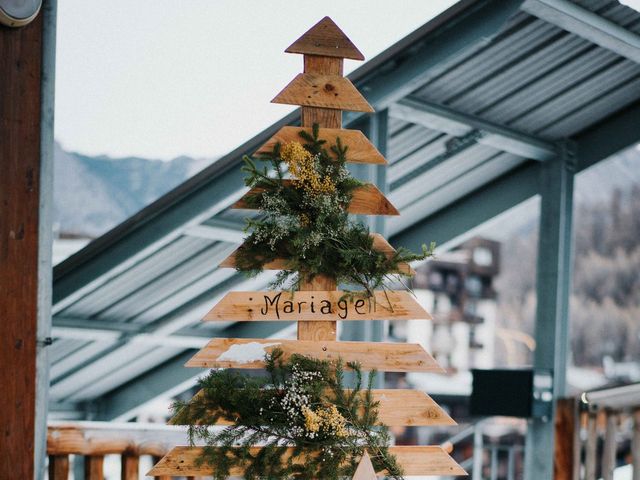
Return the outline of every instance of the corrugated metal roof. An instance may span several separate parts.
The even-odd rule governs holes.
[[[110,394],[142,374],[160,366],[213,335],[227,335],[227,325],[203,325],[198,320],[228,288],[259,289],[269,281],[270,273],[251,280],[216,265],[235,247],[235,243],[189,234],[189,228],[211,222],[239,222],[247,213],[227,208],[244,190],[238,170],[241,154],[252,152],[282,125],[297,123],[298,113],[293,113],[54,269],[54,325],[57,336],[51,350],[51,400],[58,402],[85,402]],[[522,11],[521,2],[462,1],[355,72],[351,77],[377,108],[393,106],[403,96],[509,129],[510,134],[531,134],[542,142],[570,138],[640,99],[640,64]],[[481,141],[484,134],[472,126],[465,135],[404,119],[391,108],[388,125],[387,180],[390,200],[400,209],[402,216],[388,220],[388,233],[392,237],[494,180],[533,162],[504,146]],[[640,33],[640,14],[616,2],[579,0],[574,3],[632,32]],[[515,12],[494,31],[475,31],[492,23],[485,17],[473,19],[485,11],[499,19],[510,7]],[[467,41],[445,55],[452,42],[441,44],[448,34]],[[437,47],[437,54],[430,58],[422,50]],[[428,58],[422,71],[415,63],[422,58]],[[382,91],[381,83],[395,85],[391,91]],[[412,73],[403,84],[403,72]],[[212,192],[209,205],[204,192]],[[188,213],[190,218],[175,218]]]

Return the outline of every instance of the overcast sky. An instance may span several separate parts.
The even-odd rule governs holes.
[[[58,3],[55,136],[66,149],[92,155],[129,156],[168,159],[181,155],[212,157],[228,152],[295,107],[268,103],[302,68],[302,56],[283,53],[286,47],[325,15],[330,15],[359,48],[368,60],[453,4],[456,0],[326,0],[320,1],[300,0],[65,0]],[[362,62],[345,60],[346,73],[358,67]]]

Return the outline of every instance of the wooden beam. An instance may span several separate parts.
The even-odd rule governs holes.
[[[303,340],[255,339],[235,338],[217,338],[212,340],[191,359],[186,363],[186,367],[258,369],[264,368],[264,355],[276,348],[281,348],[285,358],[289,358],[292,354],[297,353],[319,359],[334,360],[340,358],[345,362],[358,361],[363,369],[393,372],[444,372],[429,353],[419,344],[371,342],[359,342]]]
[[[374,111],[372,107],[348,79],[339,75],[333,75],[310,73],[300,73],[270,102],[303,106],[355,111],[370,112]]]
[[[364,215],[385,215],[398,216],[399,212],[374,184],[366,184],[353,190],[353,196],[347,210],[350,213]],[[231,206],[232,208],[239,209],[254,209],[247,204],[247,197],[254,196],[263,192],[264,188],[256,188],[254,187],[239,200]],[[282,180],[283,184],[290,186],[294,180]]]
[[[43,39],[43,15],[39,14],[32,23],[20,28],[0,27],[0,122],[0,158],[3,162],[0,177],[0,293],[0,313],[2,320],[2,334],[0,338],[0,382],[2,389],[0,400],[0,424],[2,428],[2,438],[0,450],[0,478],[32,479],[36,477],[34,469],[36,414],[36,379],[37,331],[40,175],[41,107],[41,74]]]
[[[354,130],[335,128],[320,128],[319,133],[319,138],[326,141],[328,145],[335,145],[338,137],[343,145],[348,146],[347,157],[348,162],[353,163],[361,163],[386,165],[387,161],[384,157],[360,130]],[[312,127],[302,127],[286,126],[282,128],[256,151],[255,154],[262,155],[271,153],[276,143],[284,144],[289,142],[296,141],[304,143],[304,141],[299,134],[300,131],[305,131],[311,135]],[[330,150],[328,153],[335,155]]]
[[[293,292],[285,291],[265,291],[243,292],[235,291],[229,292],[204,316],[203,321],[294,321],[298,320],[315,322],[320,321],[341,321],[400,319],[411,320],[416,319],[429,320],[433,317],[406,291],[376,291],[374,296],[370,298],[356,297],[350,300],[346,291],[324,291],[314,290]]]
[[[389,448],[390,453],[396,457],[406,476],[429,475],[438,475],[443,476],[466,475],[465,471],[439,446],[398,446]],[[202,453],[202,447],[196,447],[178,446],[173,449],[158,463],[146,475],[164,475],[175,476],[198,475],[210,475],[213,471],[211,467],[205,463],[197,462]],[[230,471],[232,476],[241,476],[244,470],[240,468],[235,468]],[[255,454],[260,447],[254,447],[251,452]],[[384,472],[377,472],[379,476],[383,476]]]
[[[115,429],[111,431],[102,428],[93,430],[89,428],[84,428],[70,423],[69,425],[53,426],[48,427],[47,444],[47,455],[68,455],[101,456],[110,454],[149,455],[161,457],[174,445],[185,441],[185,433],[180,431],[173,432],[150,430],[152,431]]]
[[[456,425],[455,421],[430,397],[425,393],[417,390],[399,389],[381,389],[372,391],[374,401],[380,402],[378,409],[378,419],[381,424],[388,426],[449,426]],[[221,418],[215,425],[229,425],[233,423]],[[204,395],[201,389],[193,398]],[[172,419],[169,423],[175,425],[180,425]],[[361,391],[363,397],[366,391]]]

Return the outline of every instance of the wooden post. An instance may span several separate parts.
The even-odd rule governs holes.
[[[617,421],[617,414],[609,410],[605,411],[606,422],[605,435],[602,459],[602,473],[601,473],[603,480],[613,480],[613,472],[615,468],[616,460],[617,441],[616,437]]]
[[[632,455],[633,475],[632,480],[640,480],[640,407],[633,412],[633,425],[632,448]]]
[[[315,124],[325,128],[342,128],[342,110],[303,106],[301,115],[303,127],[311,127]],[[343,58],[304,54],[304,73],[343,75]],[[297,339],[302,340],[336,340],[337,322],[305,322],[299,321]],[[333,278],[318,276],[309,282],[303,282],[300,287],[300,291],[337,290],[337,285]]]
[[[49,480],[67,480],[69,473],[69,455],[49,455],[49,464],[48,468],[49,474]]]
[[[104,457],[100,455],[85,456],[85,480],[104,480],[103,466],[104,462]]]
[[[597,425],[597,411],[591,412],[588,413],[587,428],[587,437],[585,451],[585,480],[596,480],[597,450],[597,442],[598,438]]]
[[[0,478],[34,479],[36,381],[37,321],[38,290],[40,146],[42,36],[43,30],[43,16],[39,14],[31,24],[20,28],[0,27],[0,159],[3,163],[0,178],[0,293],[0,316],[2,324],[0,339],[0,383],[2,390],[0,405],[1,445],[0,450]]]
[[[139,476],[139,457],[133,455],[125,454],[121,456],[121,480],[138,480]]]
[[[575,417],[576,408],[576,403],[574,398],[561,399],[557,402],[555,424],[555,440],[554,467],[554,480],[573,480],[573,473],[574,449],[578,447],[574,444],[575,434],[575,429],[580,427],[575,424],[576,416]]]

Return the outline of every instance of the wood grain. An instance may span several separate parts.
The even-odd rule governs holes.
[[[394,389],[383,389],[379,390],[372,390],[374,401],[379,401],[378,418],[380,423],[389,426],[451,426],[456,424],[446,412],[433,401],[426,393],[416,390]],[[228,425],[232,423],[221,419],[215,424],[220,425]],[[174,420],[170,420],[169,424],[178,425]],[[195,398],[203,394],[202,390],[196,394]],[[363,390],[362,395],[366,394]]]
[[[48,475],[49,480],[68,480],[69,474],[69,455],[50,455],[49,458],[48,472],[49,476]]]
[[[157,431],[143,432],[136,431],[126,432],[120,429],[112,431],[101,429],[93,433],[75,425],[71,424],[62,426],[48,427],[47,438],[47,455],[67,455],[71,454],[89,456],[93,455],[124,454],[139,456],[146,455],[161,457],[169,450],[171,446],[184,441],[184,432],[178,432],[172,433],[164,432],[159,436]]]
[[[375,111],[348,78],[337,75],[325,75],[310,73],[300,73],[271,101],[276,103],[343,110],[370,112]]]
[[[344,362],[358,361],[365,370],[376,369],[389,372],[406,372],[417,371],[443,373],[444,371],[420,344],[376,342],[363,342],[302,340],[214,338],[186,363],[186,367],[259,369],[264,368],[264,355],[277,347],[282,350],[285,358],[289,358],[292,354],[296,353],[324,360],[336,360],[341,357]],[[251,344],[247,349],[255,350],[256,354],[252,359],[247,358],[246,352],[240,360],[243,345]],[[238,352],[237,360],[231,355]]]
[[[324,127],[335,128],[340,128],[342,125],[342,110],[316,107],[304,106],[301,109],[301,117],[302,125],[307,125],[311,126],[315,123]],[[325,56],[309,55],[304,55],[304,73],[311,73],[343,76],[343,66],[344,62],[343,58]]]
[[[319,128],[319,138],[326,141],[328,146],[335,145],[339,137],[342,144],[348,146],[347,154],[346,154],[348,162],[353,163],[361,163],[386,165],[387,161],[384,157],[363,133],[359,130],[355,130],[335,128]],[[312,128],[308,127],[302,127],[286,126],[281,129],[255,152],[255,154],[268,154],[272,152],[274,147],[277,143],[283,144],[294,141],[305,143],[298,133],[303,130],[310,134],[312,133]],[[332,151],[330,154],[334,155]]]
[[[337,323],[335,320],[311,321],[301,321],[298,317],[297,328],[297,337],[299,340],[318,341],[335,341],[337,338]],[[316,290],[324,291],[335,292],[337,285],[335,279],[325,276],[319,275],[310,281],[302,281],[299,288],[300,292],[312,292]]]
[[[293,292],[285,291],[230,291],[203,317],[203,321],[294,321],[298,320],[314,322],[321,321],[343,321],[401,319],[411,320],[415,319],[428,320],[432,319],[431,315],[421,306],[408,291],[376,291],[372,298],[355,297],[349,300],[344,291],[322,291],[314,290]]]
[[[385,215],[390,216],[399,215],[399,212],[376,186],[372,184],[367,184],[355,189],[350,203],[347,210],[349,213],[365,215]],[[244,196],[231,206],[235,209],[253,209],[247,205],[247,197],[261,193],[265,189],[253,187]],[[292,184],[292,180],[283,180],[283,184],[288,186]]]
[[[121,456],[121,480],[139,480],[139,457],[132,455],[126,454]]]
[[[284,51],[288,53],[293,53],[347,58],[357,60],[364,60],[364,56],[338,26],[329,17],[325,17],[307,31]]]
[[[39,214],[41,77],[43,13],[30,24],[20,28],[0,27],[0,159],[2,166],[0,181],[0,304],[2,332],[0,336],[0,384],[2,388],[0,399],[0,423],[2,430],[0,444],[0,479],[34,479],[35,422],[38,278],[38,236]]]
[[[374,468],[368,453],[365,449],[365,451],[351,480],[376,480],[377,476]]]
[[[395,455],[406,476],[429,475],[439,475],[443,476],[466,475],[465,471],[439,446],[397,446],[389,448],[390,453]],[[213,473],[212,468],[206,464],[198,464],[198,459],[202,453],[202,447],[178,446],[171,450],[147,475],[168,475],[175,476],[198,475],[209,475]],[[235,468],[230,471],[232,476],[241,476],[244,471],[240,468]],[[253,447],[252,454],[256,453],[259,447]],[[383,476],[384,472],[377,472],[379,476]]]
[[[382,252],[389,258],[395,254],[395,250],[386,240],[382,235],[373,233],[375,234],[371,234],[373,238],[373,249]],[[264,270],[276,270],[291,269],[286,259],[276,259],[267,263],[263,267]],[[236,258],[237,252],[243,247],[241,246],[218,265],[223,268],[236,268]],[[397,273],[399,273],[410,276],[415,275],[415,270],[407,263],[402,262],[398,264]]]
[[[104,469],[103,471],[104,457],[97,455],[93,455],[91,456],[86,456],[84,460],[85,480],[104,480]]]

